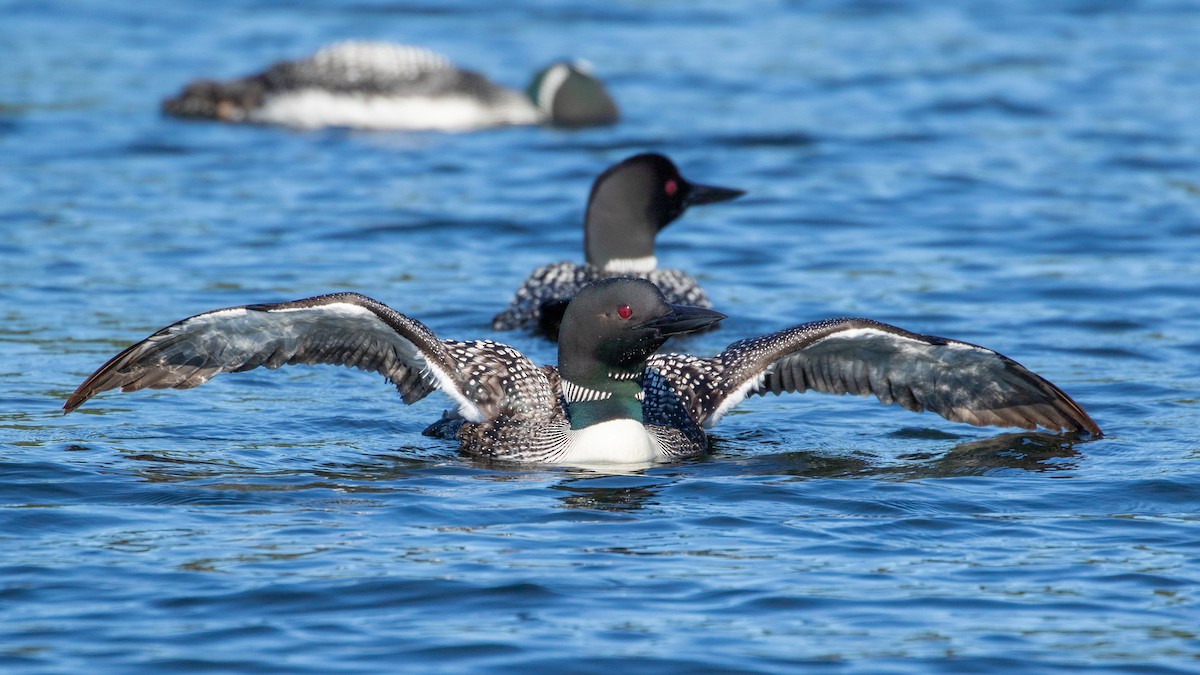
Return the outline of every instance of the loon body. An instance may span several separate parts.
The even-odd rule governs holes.
[[[335,364],[380,373],[397,388],[405,403],[414,403],[439,388],[457,404],[457,412],[432,425],[426,433],[456,439],[464,453],[503,460],[587,464],[662,461],[701,455],[709,448],[705,431],[747,396],[813,390],[827,393],[869,395],[914,411],[931,410],[950,420],[981,426],[1041,427],[1101,436],[1101,430],[1086,412],[1056,386],[993,350],[958,341],[918,334],[868,319],[834,319],[809,323],[734,343],[713,358],[654,353],[670,336],[705,329],[724,317],[713,310],[669,304],[651,283],[627,278],[593,282],[576,296],[564,314],[557,367],[535,365],[512,347],[493,342],[441,340],[422,324],[366,296],[342,292],[284,303],[241,306],[204,313],[168,326],[117,355],[85,380],[63,406],[69,413],[97,393],[112,389],[191,388],[220,373],[295,364]]]
[[[632,156],[610,167],[597,177],[590,192],[584,220],[586,262],[582,264],[566,261],[544,265],[535,269],[517,290],[508,307],[493,318],[492,327],[497,330],[529,329],[552,340],[557,338],[563,313],[569,301],[588,283],[611,277],[630,276],[647,279],[661,290],[669,303],[711,308],[711,301],[693,278],[681,270],[658,267],[654,248],[656,235],[691,206],[730,200],[745,194],[740,190],[694,183],[684,179],[673,162],[662,154],[648,153]]]
[[[179,117],[278,125],[299,128],[343,127],[367,129],[463,131],[497,126],[543,124],[572,127],[613,124],[619,112],[603,86],[581,63],[556,62],[535,75],[527,92],[519,92],[494,83],[477,73],[455,67],[446,56],[420,47],[382,42],[348,42],[333,44],[302,60],[280,62],[261,73],[225,82],[201,80],[188,84],[179,95],[163,101],[163,113]]]

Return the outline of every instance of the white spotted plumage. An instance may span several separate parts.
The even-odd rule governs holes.
[[[340,81],[352,84],[358,82],[384,78],[399,80],[414,79],[423,73],[453,69],[453,64],[446,56],[428,49],[416,46],[383,42],[355,41],[343,41],[326,46],[317,51],[308,61],[315,70],[327,73],[337,73]]]
[[[535,329],[539,326],[548,307],[557,306],[561,309],[588,284],[601,279],[617,277],[631,277],[645,279],[659,288],[668,303],[710,308],[712,304],[705,292],[693,278],[681,270],[666,268],[658,268],[642,272],[615,272],[588,264],[563,261],[541,266],[534,270],[518,289],[506,309],[493,317],[492,326],[497,330]]]

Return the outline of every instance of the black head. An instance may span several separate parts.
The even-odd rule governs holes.
[[[617,121],[619,113],[616,104],[609,95],[603,83],[593,75],[585,64],[559,61],[536,73],[527,90],[527,95],[549,123],[555,126],[572,128],[613,124]]]
[[[643,369],[647,358],[671,336],[703,330],[726,316],[711,310],[688,306],[668,304],[660,291],[648,281],[632,278],[611,278],[592,283],[582,289],[569,304],[563,317],[559,335],[559,369],[564,378],[580,384],[594,383],[612,372],[638,372]]]
[[[588,263],[601,267],[614,260],[647,258],[654,255],[654,239],[658,232],[682,214],[689,206],[730,200],[745,194],[740,190],[692,183],[682,177],[674,163],[662,154],[646,153],[632,156],[604,171],[593,184],[585,215],[585,255]]]

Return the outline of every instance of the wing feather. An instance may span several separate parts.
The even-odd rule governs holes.
[[[551,396],[545,377],[528,376],[539,370],[516,350],[493,343],[440,341],[426,326],[368,297],[353,293],[337,293],[283,303],[240,306],[203,313],[168,326],[119,353],[87,378],[63,405],[68,413],[98,393],[116,388],[126,392],[149,388],[192,388],[223,372],[242,372],[262,366],[273,369],[286,365],[307,364],[341,365],[381,374],[397,388],[405,403],[414,403],[439,387],[457,403],[462,417],[479,423],[513,407],[521,394]],[[471,373],[487,372],[498,360],[506,364],[502,374],[492,376],[487,388],[472,383]],[[504,377],[515,378],[521,382],[512,384]]]
[[[715,358],[688,360],[688,375],[699,382],[691,387],[673,386],[698,423],[709,428],[747,396],[811,390],[834,394],[873,395],[884,404],[895,404],[914,412],[931,411],[951,420],[979,426],[1009,426],[1086,432],[1099,437],[1102,430],[1074,400],[1053,384],[993,350],[960,341],[919,334],[868,319],[833,319],[805,324],[771,334],[736,342]],[[685,359],[674,354],[654,357],[650,366]]]

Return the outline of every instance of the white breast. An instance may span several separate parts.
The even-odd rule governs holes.
[[[539,122],[539,116],[531,104],[516,95],[502,102],[484,103],[466,96],[424,97],[397,97],[366,95],[349,95],[313,89],[269,96],[263,107],[250,112],[250,119],[255,122],[278,124],[298,128],[317,128],[331,126],[368,129],[466,131],[475,129],[512,124],[533,124]]]
[[[629,419],[619,419],[596,424],[577,431],[573,430],[568,433],[568,450],[557,460],[564,463],[581,464],[647,463],[661,460],[663,456],[656,442],[642,423]]]

